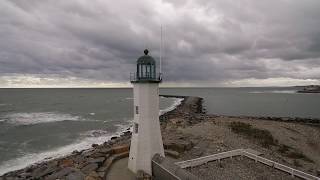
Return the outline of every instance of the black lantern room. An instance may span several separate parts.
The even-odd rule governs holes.
[[[156,67],[156,62],[153,57],[148,55],[149,51],[146,49],[145,48],[144,53],[145,55],[140,57],[137,61],[137,70],[135,74],[131,75],[131,81],[132,83],[145,82],[157,83],[161,82],[161,78],[160,74],[157,78]]]

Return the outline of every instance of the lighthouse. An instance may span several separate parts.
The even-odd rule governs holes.
[[[162,81],[161,74],[157,74],[156,69],[156,63],[154,59],[149,54],[148,56],[149,51],[144,49],[144,55],[140,57],[137,61],[137,69],[135,73],[131,75],[130,80],[133,85],[134,109],[133,131],[132,133],[129,157],[128,163],[128,167],[132,172],[137,173],[138,170],[142,170],[148,174],[152,175],[151,161],[153,156],[157,153],[164,157],[164,151],[161,133],[159,118],[159,84]]]

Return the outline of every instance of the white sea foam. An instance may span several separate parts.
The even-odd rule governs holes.
[[[173,110],[178,106],[180,105],[183,100],[183,98],[171,98],[174,99],[174,103],[170,106],[165,109],[161,110],[160,109],[159,115],[161,115],[165,114],[165,113]]]
[[[16,170],[24,168],[31,164],[38,163],[45,161],[47,159],[57,158],[63,156],[67,155],[71,153],[75,150],[81,151],[82,150],[90,148],[92,144],[101,144],[106,141],[110,140],[112,136],[120,136],[126,129],[130,127],[129,123],[128,125],[118,125],[117,132],[112,134],[105,131],[99,130],[89,131],[86,133],[80,135],[85,138],[77,140],[77,141],[69,145],[44,152],[29,154],[19,158],[6,161],[1,164],[0,165],[0,176],[5,173],[7,172]]]
[[[297,92],[294,90],[272,90],[268,91],[253,91],[248,93],[280,93],[289,94],[293,94]]]
[[[61,121],[78,121],[82,119],[78,116],[74,116],[69,114],[65,114],[52,112],[35,112],[33,113],[16,113],[8,114],[3,117],[4,118],[6,122],[17,125],[30,125],[42,123],[56,122]]]

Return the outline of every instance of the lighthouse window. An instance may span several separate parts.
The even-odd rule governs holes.
[[[150,66],[146,66],[146,77],[149,78],[150,74]]]
[[[139,114],[139,111],[138,106],[135,106],[135,110],[136,114]]]
[[[138,132],[138,124],[136,123],[134,123],[134,133],[137,134]]]

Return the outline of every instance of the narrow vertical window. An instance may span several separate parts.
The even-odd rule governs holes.
[[[139,68],[140,72],[140,76],[142,79],[143,75],[143,65],[140,65],[140,70]]]
[[[138,132],[138,124],[136,123],[134,123],[134,133],[137,134]]]
[[[135,106],[135,113],[138,114],[139,114],[139,110],[138,106]]]

